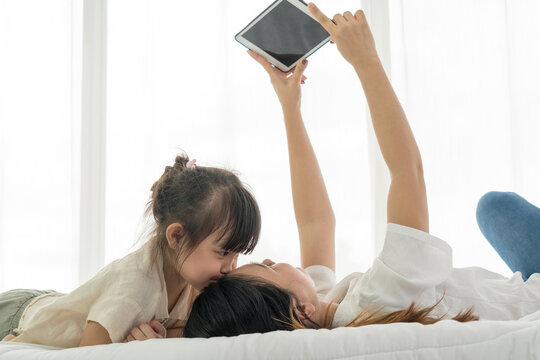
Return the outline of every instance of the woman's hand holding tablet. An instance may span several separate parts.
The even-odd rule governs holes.
[[[265,58],[249,49],[248,53],[258,62],[262,65],[269,75],[272,84],[284,111],[299,111],[301,102],[301,93],[300,84],[303,84],[306,78],[303,73],[307,65],[308,61],[304,59],[305,63],[301,61],[299,63],[294,70],[284,73],[273,67]],[[292,76],[287,76],[292,72]]]
[[[354,15],[349,11],[344,12],[343,15],[337,13],[332,20],[331,20],[319,10],[315,4],[310,2],[308,8],[312,15],[331,36],[331,38],[344,58],[354,67],[361,66],[369,61],[378,59],[374,39],[366,19],[364,12],[361,10],[357,10]]]
[[[378,57],[373,37],[363,11],[358,9],[354,15],[348,10],[342,14],[336,14],[332,20],[322,13],[314,3],[310,2],[308,7],[302,0],[276,0],[247,26],[235,36],[236,40],[264,58],[282,72],[289,73],[301,59],[306,58],[329,41],[337,44],[338,49],[344,58],[354,66]]]
[[[300,60],[309,56],[329,41],[330,35],[313,16],[309,11],[306,4],[301,0],[276,0],[235,36],[236,40],[249,49],[262,56],[278,69],[286,73],[293,69]]]
[[[379,61],[373,37],[365,16],[362,10],[357,10],[354,15],[349,11],[335,15],[333,21],[325,15],[312,3],[305,7],[310,14],[310,19],[317,22],[324,32],[330,36],[324,39],[323,44],[331,38],[337,46],[341,54],[357,71],[365,65],[371,63],[375,63]],[[296,67],[292,70],[283,71],[279,66],[272,63],[273,56],[268,55],[273,41],[284,45],[283,41],[271,36],[264,40],[273,29],[273,27],[259,20],[265,18],[264,14],[271,14],[267,19],[274,17],[283,20],[287,15],[271,12],[278,4],[289,3],[289,5],[296,2],[300,5],[299,0],[277,0],[254,21],[261,28],[257,30],[262,37],[258,40],[251,38],[260,45],[265,44],[266,52],[262,51],[265,56],[248,49],[249,54],[262,65],[269,75],[275,91],[284,110],[300,110],[301,94],[301,86],[306,78],[303,74],[308,62],[303,55],[295,61]],[[255,27],[249,26],[238,34],[236,39],[243,39],[243,36],[250,37],[248,29]],[[284,60],[283,53],[274,52],[274,55],[279,54],[279,59]],[[307,54],[312,53],[316,49],[310,49]],[[297,10],[292,10],[293,14],[297,15]],[[290,35],[282,34],[285,39]],[[302,64],[301,60],[305,60],[305,64]],[[301,39],[303,35],[296,37]],[[303,49],[297,54],[303,53]],[[293,76],[288,77],[292,72]],[[290,8],[288,14],[291,12]]]

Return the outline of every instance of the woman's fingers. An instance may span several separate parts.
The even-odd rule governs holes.
[[[302,59],[302,60],[298,62],[294,70],[293,75],[294,80],[298,82],[304,82],[303,73],[307,67],[308,61],[307,59]]]
[[[295,72],[293,71],[295,70],[292,70],[287,73],[286,74],[287,76]],[[306,80],[308,78],[304,75],[302,75],[302,80]]]
[[[142,331],[138,328],[133,328],[131,332],[132,337],[136,340],[145,340],[145,336]]]
[[[271,64],[268,63],[268,61],[258,54],[251,50],[247,50],[248,54],[255,60],[262,65],[264,69],[268,72],[270,71],[269,67],[271,67]]]
[[[336,25],[340,25],[345,24],[348,22],[340,13],[334,15],[333,20]]]
[[[145,337],[145,339],[156,338],[160,337],[160,335],[155,331],[153,329],[148,323],[142,323],[139,327],[139,328]]]
[[[323,14],[313,2],[308,3],[308,8],[311,13],[315,18],[331,36],[332,35],[336,26],[327,16]]]
[[[335,44],[335,41],[333,41],[333,36],[337,26],[337,22],[334,20],[332,20],[322,13],[314,3],[310,2],[308,5],[308,9],[315,18],[331,36],[330,43]],[[340,14],[337,14],[333,17],[335,17]]]
[[[258,62],[259,62],[271,77],[274,76],[278,76],[284,79],[288,78],[291,73],[294,75],[296,73],[296,69],[301,65],[301,62],[298,63],[295,69],[285,73],[273,67],[271,63],[266,60],[265,58],[251,50],[246,51]],[[302,75],[301,81],[304,81],[308,78]]]
[[[140,323],[139,327],[133,328],[130,333],[123,342],[125,343],[136,340],[143,341],[148,339],[157,338],[165,338],[166,334],[166,330],[161,323],[160,324],[157,320],[153,320],[149,323]]]
[[[344,12],[343,15],[337,13],[334,17],[334,21],[330,21],[313,3],[309,3],[308,7],[313,16],[325,29],[330,35],[330,41],[336,44],[341,55],[350,63],[354,66],[359,66],[367,60],[378,57],[373,36],[371,32],[364,13],[362,10],[356,11],[354,15],[349,11]]]
[[[291,74],[294,73],[294,69],[286,73],[284,73],[287,77]],[[303,75],[302,78],[302,80],[306,80],[307,78],[307,77]]]
[[[362,22],[367,23],[367,18],[366,20],[365,14],[363,10],[360,9],[356,11],[354,16],[356,20],[358,20]]]
[[[334,32],[336,31],[337,25],[343,24],[349,21],[359,21],[367,22],[365,16],[364,12],[361,10],[356,11],[354,15],[349,11],[346,11],[343,15],[339,14],[335,14],[332,20],[322,13],[318,7],[314,3],[310,2],[308,5],[308,9],[315,18],[332,37],[334,36]],[[335,42],[331,38],[330,43],[335,44]]]
[[[272,66],[265,58],[251,50],[246,51],[258,62],[260,63],[270,76],[275,75],[273,76],[278,75],[282,76],[283,74],[278,70],[272,67]]]
[[[343,18],[347,21],[356,21],[356,20],[350,11],[346,11],[343,15]]]
[[[167,337],[166,336],[166,328],[158,321],[154,319],[150,323],[151,328],[160,336],[163,338]]]

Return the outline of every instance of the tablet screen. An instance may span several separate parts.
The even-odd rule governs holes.
[[[290,66],[319,44],[325,39],[329,37],[328,32],[315,20],[287,1],[282,1],[253,26],[243,34],[243,37],[265,51],[286,66]]]

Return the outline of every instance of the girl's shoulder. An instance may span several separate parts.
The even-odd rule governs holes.
[[[154,290],[153,288],[161,284],[162,276],[159,271],[159,260],[157,264],[152,264],[151,258],[149,252],[149,247],[145,244],[141,248],[130,253],[121,258],[114,260],[100,270],[90,281],[93,282],[103,282],[107,284],[122,287],[124,284],[128,287],[133,286],[133,283],[137,283],[148,288],[150,290]]]

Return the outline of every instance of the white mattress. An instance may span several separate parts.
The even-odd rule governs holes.
[[[540,311],[518,320],[510,321],[481,321],[462,323],[451,320],[444,320],[432,325],[423,325],[416,323],[398,323],[386,325],[372,325],[356,328],[339,328],[331,330],[298,330],[290,332],[279,331],[263,334],[251,334],[228,338],[224,337],[208,339],[158,339],[67,349],[59,349],[39,345],[5,342],[0,342],[0,360],[19,359],[158,359],[162,360],[173,359],[329,359],[525,359],[540,359]]]

